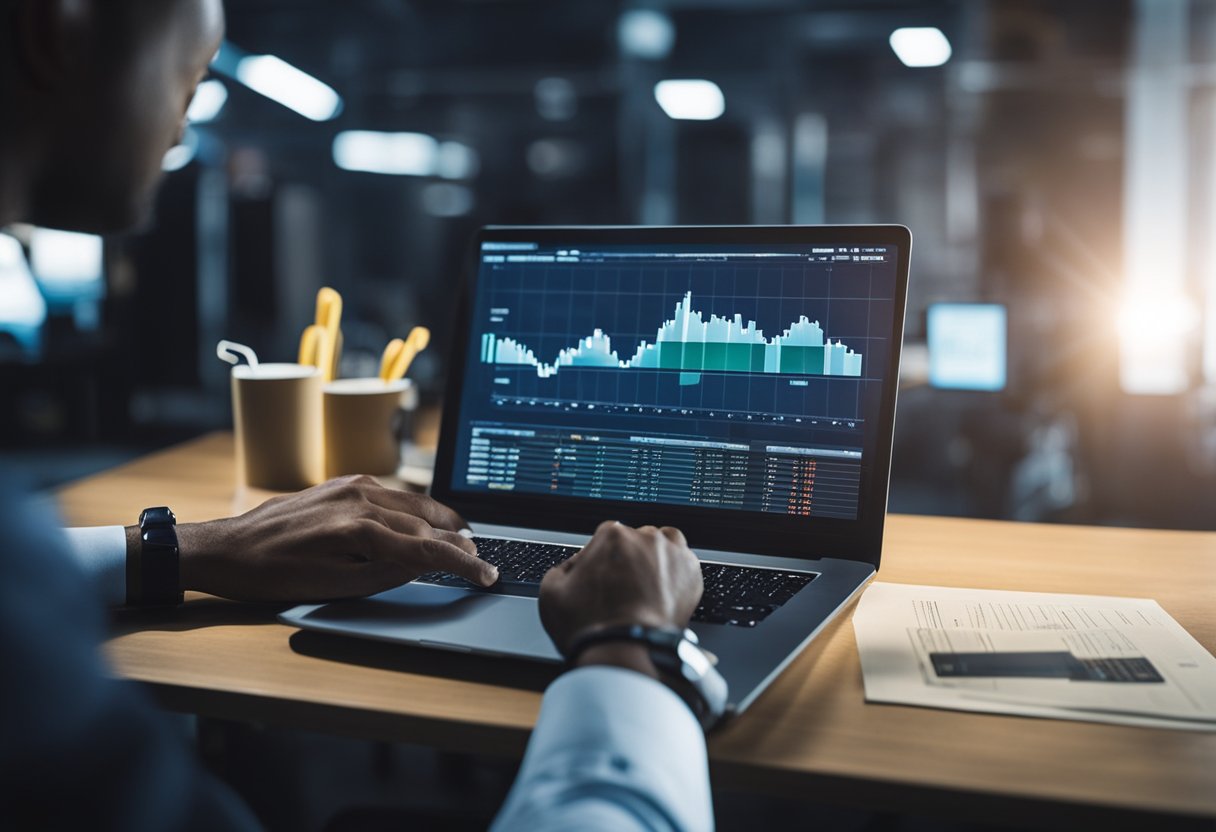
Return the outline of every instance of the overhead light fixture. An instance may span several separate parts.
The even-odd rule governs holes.
[[[462,143],[453,141],[439,141],[430,135],[414,132],[387,132],[356,130],[341,132],[335,137],[332,148],[334,163],[344,170],[392,175],[435,176],[451,179],[465,179],[475,175],[479,166],[479,157],[474,149]]]
[[[907,27],[897,29],[890,35],[889,44],[901,62],[908,67],[935,67],[945,64],[952,56],[952,49],[948,40],[941,30],[935,27]]]
[[[201,83],[197,89],[187,111],[187,121],[191,123],[200,123],[214,120],[222,110],[228,98],[228,91],[226,87],[220,80],[210,79]]]
[[[249,55],[240,59],[235,68],[235,77],[243,84],[262,95],[275,101],[305,117],[318,122],[331,120],[341,112],[343,104],[341,97],[332,88],[274,55]]]
[[[439,143],[436,150],[435,167],[435,173],[439,176],[446,179],[466,179],[474,177],[480,166],[479,156],[474,148],[456,141],[444,141]]]
[[[713,120],[718,118],[724,113],[725,107],[724,95],[718,85],[711,81],[702,79],[683,79],[679,80],[664,80],[657,83],[654,88],[655,99],[666,114],[672,119],[689,120]]]
[[[429,176],[434,173],[438,143],[433,137],[421,133],[405,132],[393,133],[369,131],[343,131],[335,137],[332,148],[334,161],[340,168],[352,171],[399,175]]]
[[[651,9],[636,9],[623,12],[618,23],[618,39],[622,50],[625,54],[644,59],[653,60],[664,59],[670,52],[675,42],[675,28],[670,18],[664,13]]]

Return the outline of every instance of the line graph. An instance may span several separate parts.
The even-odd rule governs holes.
[[[612,346],[611,336],[598,327],[575,345],[560,350],[551,364],[538,357],[530,347],[514,339],[490,332],[481,335],[481,361],[486,364],[533,366],[539,378],[554,377],[562,367],[618,369],[679,370],[683,385],[700,383],[701,372],[756,373],[819,376],[861,377],[863,356],[838,340],[834,344],[819,323],[803,315],[780,334],[768,339],[751,319],[745,324],[740,313],[731,318],[710,314],[708,318],[695,308],[691,290],[676,303],[672,317],[658,327],[653,342],[641,341],[633,355],[623,360]]]

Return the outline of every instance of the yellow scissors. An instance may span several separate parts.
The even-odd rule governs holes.
[[[318,291],[316,307],[316,322],[305,329],[301,338],[299,350],[299,363],[317,367],[322,371],[323,380],[331,381],[336,377],[343,344],[340,322],[343,309],[342,295],[330,287],[324,287]]]
[[[414,328],[405,340],[395,339],[389,342],[382,356],[380,371],[380,378],[386,382],[394,381],[404,377],[417,354],[426,349],[432,336],[428,328],[419,326]]]

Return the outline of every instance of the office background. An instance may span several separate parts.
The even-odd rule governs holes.
[[[121,239],[69,238],[34,229],[14,229],[32,270],[5,244],[0,282],[0,429],[5,457],[50,486],[156,446],[229,424],[226,371],[212,350],[222,336],[247,342],[271,360],[290,358],[318,286],[330,284],[346,295],[347,370],[366,367],[388,339],[421,322],[436,330],[436,345],[412,371],[432,403],[442,394],[451,293],[471,231],[482,223],[906,223],[916,237],[891,502],[898,511],[1072,522],[1196,528],[1208,526],[1216,476],[1216,246],[1216,5],[1206,0],[915,2],[795,2],[791,0],[677,0],[655,3],[358,0],[245,0],[229,4],[228,39],[196,103],[187,143],[165,160],[170,171],[151,228]]]
[[[150,228],[107,240],[18,226],[0,239],[0,460],[47,488],[231,423],[227,367],[213,353],[221,337],[252,344],[266,360],[291,360],[320,285],[344,294],[345,372],[367,375],[387,340],[425,323],[437,337],[411,371],[430,406],[442,401],[452,294],[472,232],[482,224],[906,223],[915,237],[891,495],[892,511],[1056,522],[1212,529],[1216,497],[1216,1],[1206,0],[232,0],[227,40],[194,104],[186,143],[166,156],[167,178]],[[400,828],[400,814],[373,809],[342,821],[342,806],[406,806],[426,828],[479,828],[510,785],[513,763],[210,722],[199,726],[200,749],[211,765],[237,786],[271,828]],[[721,828],[753,828],[793,817],[831,829],[941,828],[930,824],[719,795]]]

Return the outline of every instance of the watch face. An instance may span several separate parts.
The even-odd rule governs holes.
[[[699,677],[704,677],[711,669],[713,665],[706,653],[695,644],[687,640],[682,640],[677,648],[677,653],[681,661]]]
[[[152,507],[144,509],[140,516],[139,522],[142,527],[145,523],[154,524],[176,524],[175,514],[166,506],[159,507]]]

